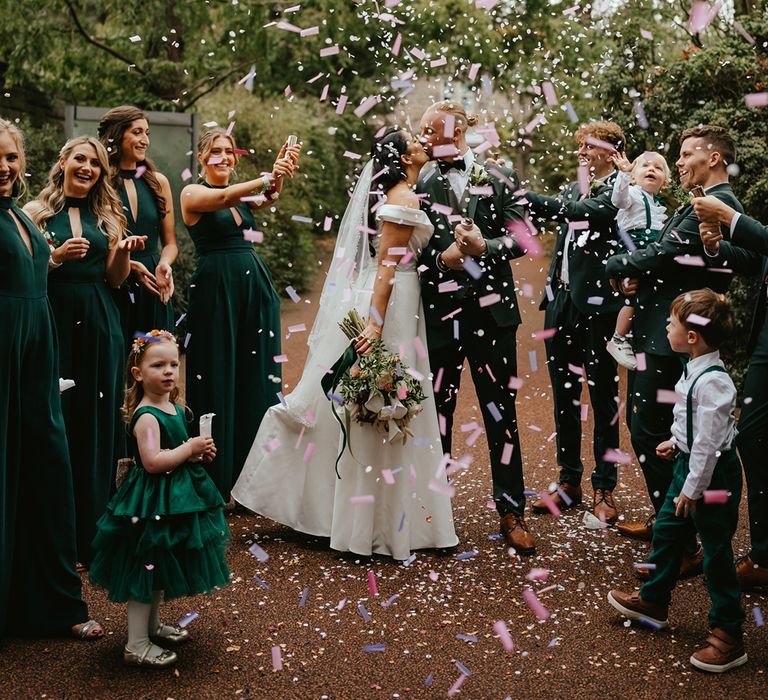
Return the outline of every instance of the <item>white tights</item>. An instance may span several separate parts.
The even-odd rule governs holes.
[[[163,591],[154,591],[152,597],[152,603],[142,603],[137,601],[129,600],[127,606],[128,640],[126,649],[136,654],[142,655],[149,645],[150,649],[146,656],[153,657],[158,656],[165,650],[151,642],[149,638],[150,634],[154,635],[161,630],[162,626],[159,620],[159,604]]]

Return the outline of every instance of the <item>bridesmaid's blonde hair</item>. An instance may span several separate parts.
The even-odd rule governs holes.
[[[12,196],[15,197],[21,196],[26,190],[26,182],[25,177],[26,165],[24,137],[22,131],[13,123],[0,118],[0,133],[7,132],[13,140],[18,151],[19,161],[19,176],[14,183],[12,190]]]
[[[120,199],[110,182],[110,168],[106,148],[96,139],[89,136],[79,136],[67,141],[50,171],[47,183],[34,203],[28,209],[34,222],[41,230],[45,229],[48,221],[64,209],[65,197],[63,189],[64,171],[61,165],[62,160],[67,160],[77,146],[87,144],[95,149],[101,170],[99,177],[88,193],[88,205],[97,218],[97,226],[108,239],[110,248],[116,247],[124,234],[127,222]]]

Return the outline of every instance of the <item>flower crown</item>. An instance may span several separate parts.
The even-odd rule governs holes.
[[[149,343],[159,342],[163,339],[167,339],[177,344],[176,338],[170,331],[154,329],[146,333],[137,333],[134,338],[132,346],[132,352],[138,354],[144,351]]]

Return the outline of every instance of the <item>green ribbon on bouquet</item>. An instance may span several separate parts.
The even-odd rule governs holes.
[[[333,399],[330,399],[330,395],[334,392],[341,381],[357,360],[358,355],[354,348],[355,341],[353,340],[344,352],[334,364],[331,368],[331,371],[322,378],[321,383],[322,388],[325,394],[329,397],[333,414],[340,425],[343,437],[342,447],[337,457],[335,465],[336,477],[341,478],[338,469],[338,464],[347,445],[348,439],[348,432],[350,429],[350,416],[345,407],[346,421],[346,427],[339,417],[335,409]],[[350,441],[350,454],[351,452],[351,439]]]

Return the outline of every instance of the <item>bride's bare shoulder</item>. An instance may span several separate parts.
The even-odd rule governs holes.
[[[387,195],[387,204],[400,206],[417,209],[419,208],[419,199],[412,189],[406,183],[401,183],[390,189]]]

